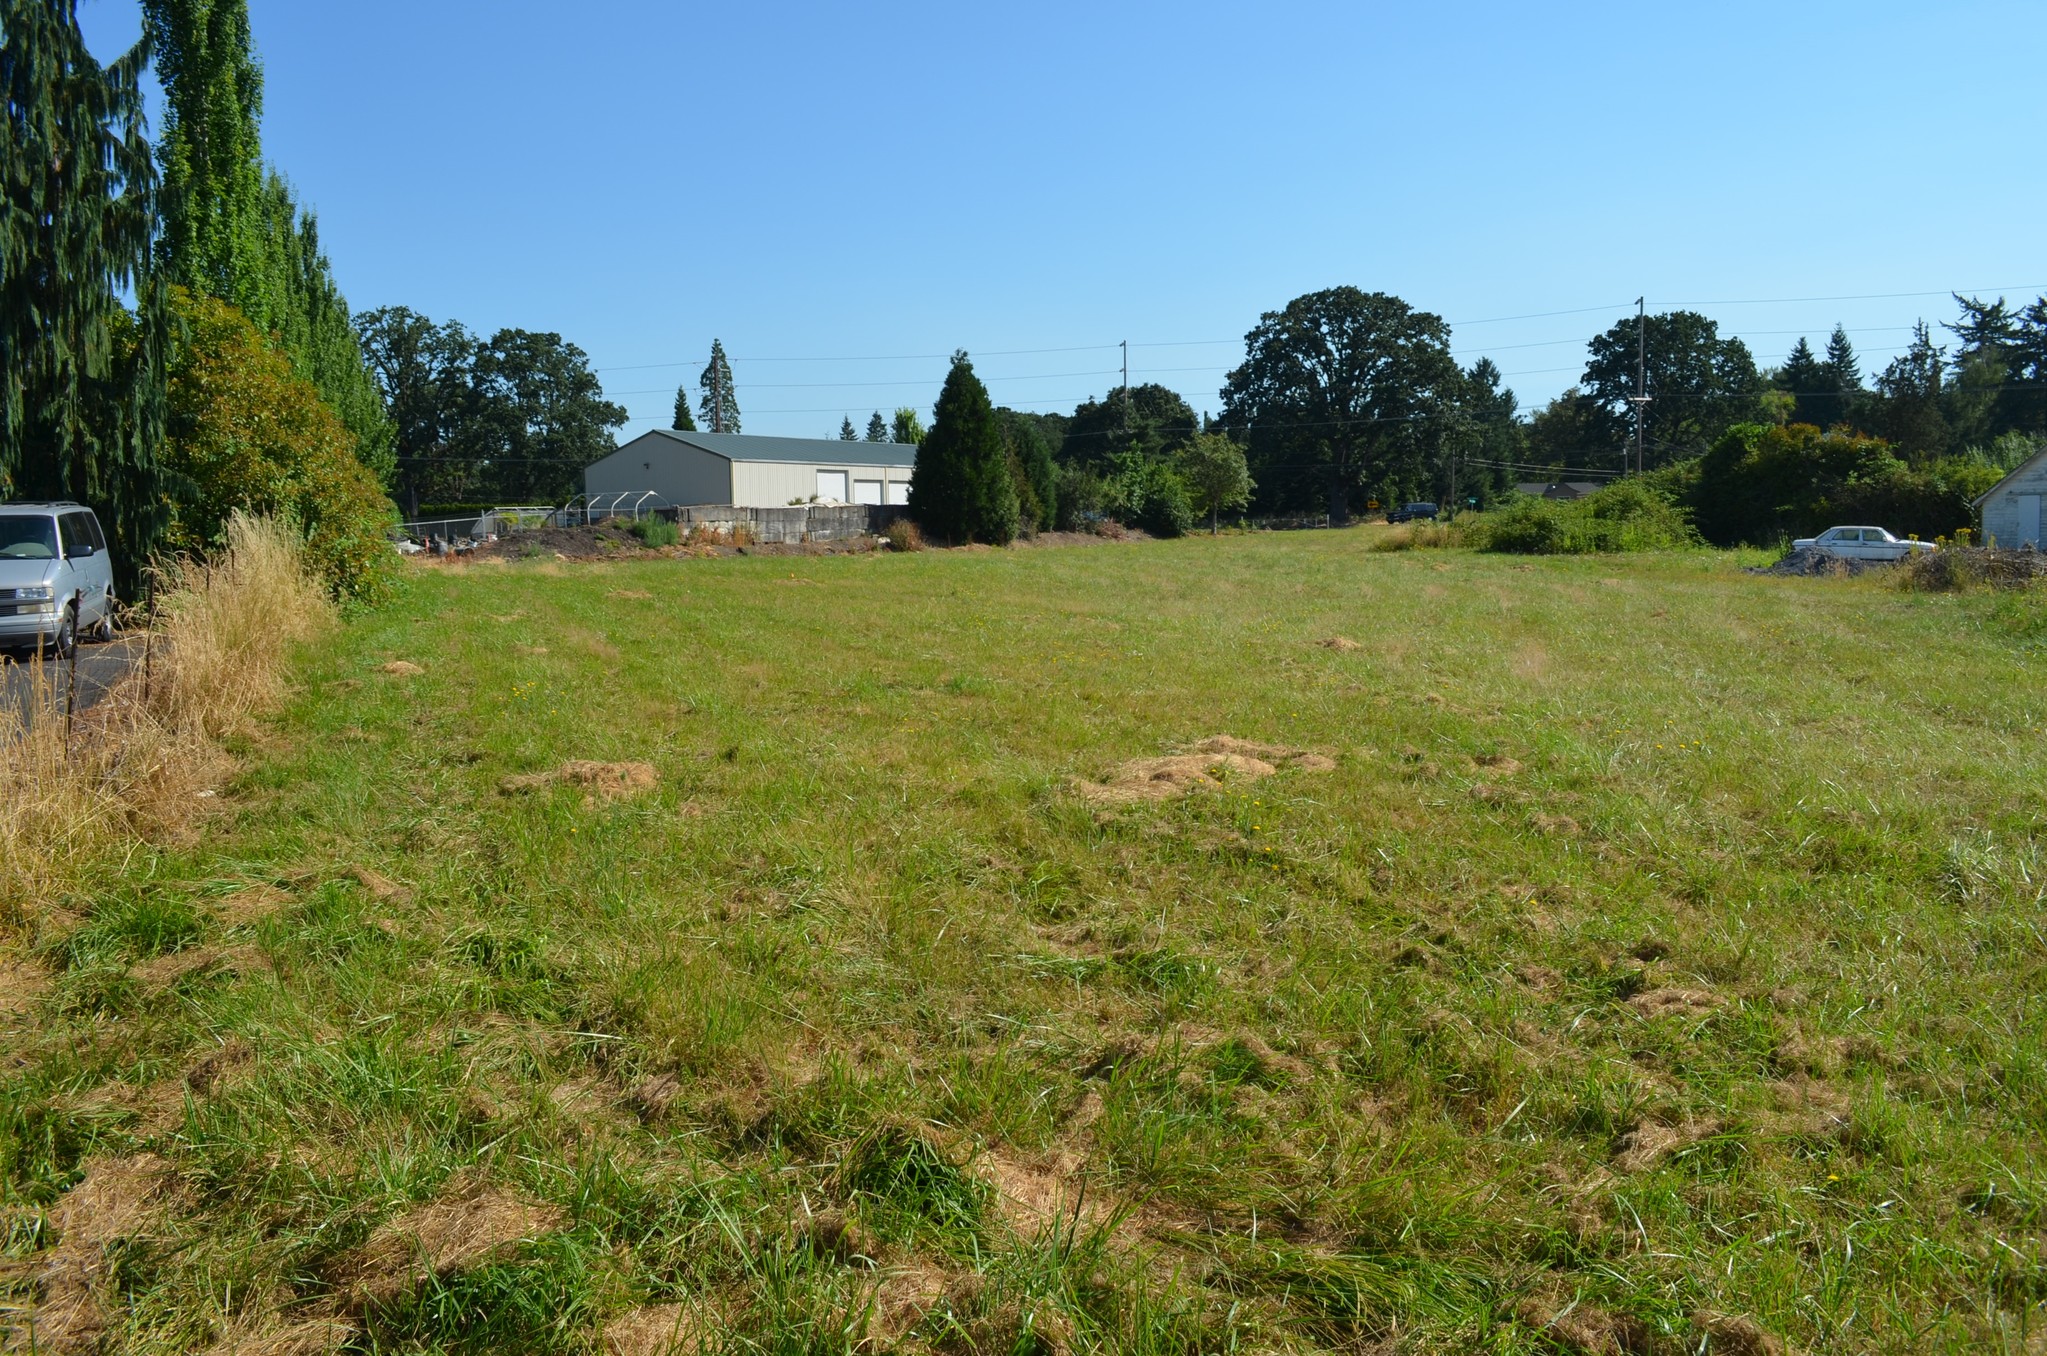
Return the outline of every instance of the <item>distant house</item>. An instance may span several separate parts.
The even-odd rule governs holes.
[[[1577,500],[1604,487],[1598,482],[1526,482],[1517,484],[1515,488],[1521,494],[1557,500]]]
[[[2042,537],[2042,501],[2047,495],[2047,449],[2028,459],[1975,501],[1981,516],[1983,539],[2000,547],[2047,549]]]
[[[651,491],[672,505],[732,505],[756,508],[780,507],[796,502],[896,505],[907,504],[917,447],[907,444],[690,432],[656,429],[633,439],[585,469],[585,494],[591,497]]]

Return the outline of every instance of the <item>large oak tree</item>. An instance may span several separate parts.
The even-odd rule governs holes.
[[[1225,380],[1222,423],[1245,447],[1262,507],[1283,510],[1326,509],[1333,521],[1344,522],[1368,495],[1393,500],[1434,489],[1453,410],[1466,381],[1450,352],[1449,327],[1439,316],[1416,310],[1398,297],[1345,286],[1301,296],[1279,311],[1266,313],[1247,337],[1246,360]]]

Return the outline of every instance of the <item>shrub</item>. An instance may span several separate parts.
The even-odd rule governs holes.
[[[907,517],[898,517],[890,522],[884,529],[881,535],[888,548],[898,552],[912,552],[925,550],[925,543],[921,532],[916,523]]]
[[[388,593],[394,558],[386,537],[397,516],[374,476],[355,455],[356,440],[310,382],[301,379],[240,311],[220,301],[174,288],[172,303],[180,324],[169,368],[166,468],[181,486],[167,543],[174,552],[192,553],[224,544],[229,522],[236,512],[278,516],[295,522],[304,535],[303,559],[336,597],[374,600]]]
[[[1466,545],[1467,531],[1463,522],[1419,522],[1398,525],[1372,539],[1369,549],[1373,551],[1390,552],[1414,549],[1439,549]]]
[[[660,517],[633,520],[628,530],[648,548],[657,549],[676,545],[680,539],[680,531],[678,525]]]
[[[1471,520],[1465,530],[1472,545],[1483,551],[1525,554],[1580,554],[1679,549],[1698,544],[1687,513],[1656,487],[1633,480],[1621,480],[1575,502],[1525,498]]]
[[[1186,484],[1172,467],[1160,460],[1148,458],[1131,458],[1119,471],[1114,484],[1116,516],[1156,537],[1169,538],[1184,535],[1195,522],[1195,512]]]

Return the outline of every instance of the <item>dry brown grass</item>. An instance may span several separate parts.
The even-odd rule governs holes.
[[[199,792],[218,779],[226,761],[216,742],[283,694],[288,659],[295,645],[333,624],[334,607],[304,564],[297,535],[284,524],[238,515],[230,520],[226,547],[209,559],[179,559],[160,569],[158,623],[144,671],[133,674],[90,711],[68,722],[54,672],[37,664],[27,699],[0,712],[0,870],[0,927],[19,926],[31,912],[65,893],[93,859],[139,840],[177,832],[205,803]]]

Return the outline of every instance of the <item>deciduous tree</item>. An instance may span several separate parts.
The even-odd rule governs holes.
[[[1128,389],[1115,388],[1100,400],[1091,399],[1078,406],[1066,425],[1059,453],[1060,461],[1098,466],[1130,451],[1148,459],[1169,459],[1191,443],[1201,422],[1181,394],[1151,382]]]
[[[1757,418],[1763,382],[1746,345],[1736,337],[1721,338],[1715,321],[1699,313],[1682,310],[1646,316],[1646,362],[1648,406],[1645,421],[1645,464],[1652,467],[1703,453],[1729,426]],[[1590,405],[1590,434],[1610,459],[1631,458],[1635,415],[1629,401],[1636,391],[1638,320],[1630,316],[1593,339],[1581,386]]]
[[[1449,352],[1449,328],[1438,316],[1415,310],[1396,296],[1340,287],[1299,297],[1280,311],[1266,313],[1248,336],[1245,362],[1229,374],[1223,392],[1223,424],[1244,443],[1262,502],[1287,510],[1323,505],[1333,520],[1345,521],[1361,497],[1372,492],[1389,501],[1435,481],[1448,413],[1464,387],[1464,376]]]
[[[891,442],[907,445],[918,445],[924,440],[925,432],[917,411],[910,407],[900,407],[894,413],[891,426]]]
[[[1220,511],[1247,506],[1254,486],[1242,448],[1225,434],[1218,432],[1202,432],[1178,456],[1179,469],[1194,498],[1196,511],[1210,516],[1212,536],[1218,531]]]
[[[395,435],[393,486],[408,518],[417,518],[422,501],[461,498],[476,478],[476,468],[456,451],[472,402],[472,365],[478,343],[458,321],[438,324],[404,306],[378,308],[356,317],[355,327]]]
[[[475,353],[469,404],[457,448],[480,466],[482,483],[502,502],[561,502],[580,490],[583,468],[615,449],[612,430],[626,421],[626,410],[604,398],[601,385],[589,367],[585,352],[559,335],[504,328]]]

